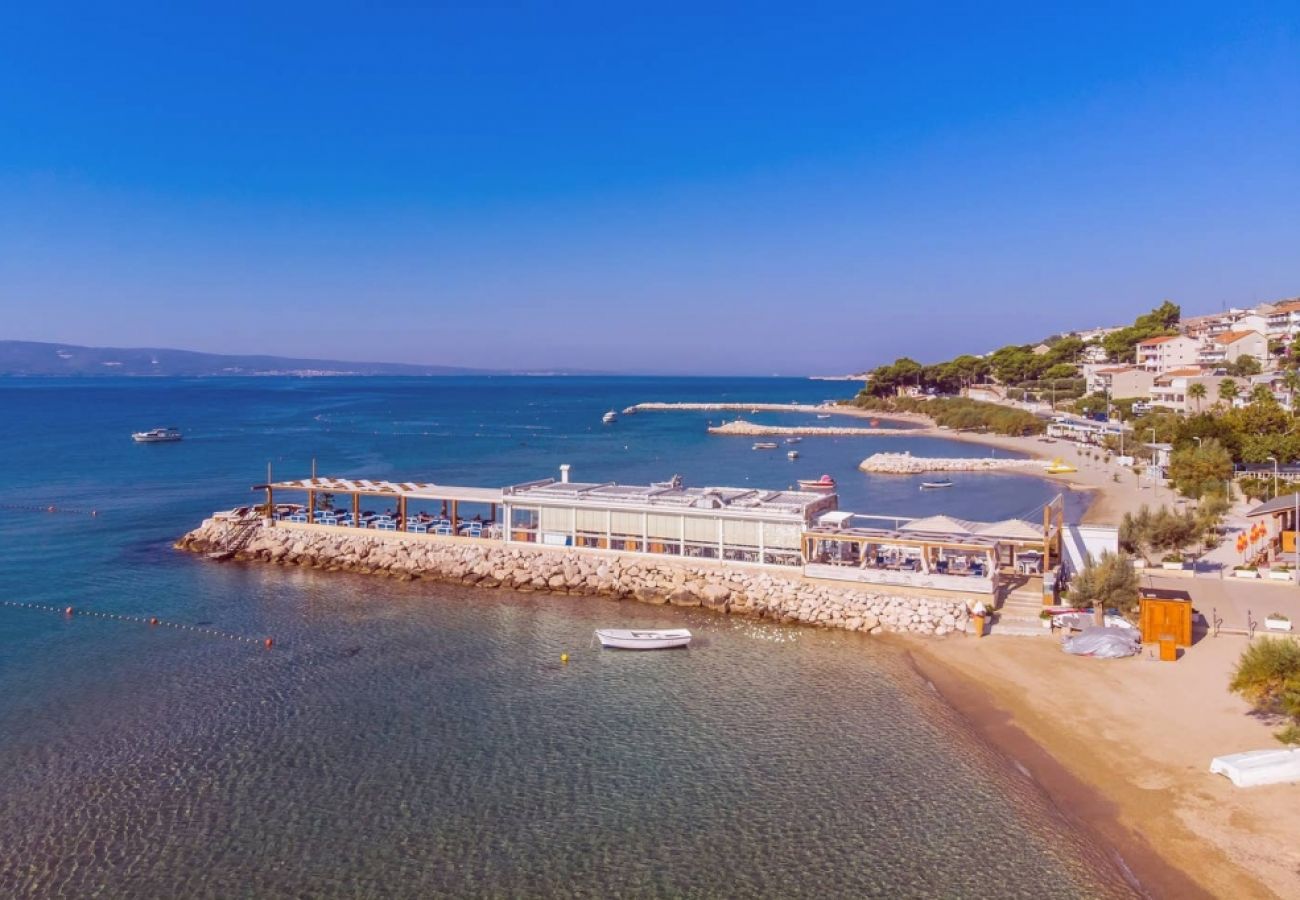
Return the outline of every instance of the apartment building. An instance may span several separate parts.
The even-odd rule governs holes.
[[[1206,374],[1200,367],[1193,366],[1167,371],[1155,377],[1150,394],[1150,405],[1167,408],[1180,413],[1197,413],[1209,408],[1218,400],[1219,384],[1224,381],[1225,377]],[[1202,399],[1189,396],[1189,390],[1193,384],[1201,384],[1205,386],[1206,392]]]
[[[1198,358],[1199,365],[1213,367],[1231,364],[1245,356],[1251,356],[1263,363],[1268,359],[1268,339],[1260,331],[1227,331],[1206,338]]]
[[[1146,339],[1136,344],[1137,358],[1137,365],[1147,371],[1159,374],[1175,369],[1197,365],[1202,342],[1184,335],[1173,335]]]

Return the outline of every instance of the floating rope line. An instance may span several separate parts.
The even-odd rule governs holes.
[[[200,634],[243,643],[260,644],[269,649],[274,645],[274,640],[270,637],[260,639],[222,631],[211,628],[161,620],[156,617],[143,617],[80,609],[70,606],[62,607],[46,604],[5,600],[0,600],[0,606],[49,612],[63,615],[70,618],[76,616],[106,619],[142,624],[153,627],[160,627]]]
[[[76,515],[86,515],[94,517],[98,517],[98,511],[93,509],[89,510],[73,508],[67,508],[54,505],[41,506],[29,504],[0,504],[0,509],[9,510],[46,513],[56,513]]]

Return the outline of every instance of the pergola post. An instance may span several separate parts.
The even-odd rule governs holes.
[[[315,495],[315,490],[308,490],[307,517],[307,523],[310,524],[314,523]]]
[[[360,527],[360,492],[352,492],[352,511],[353,527]]]
[[[406,499],[405,495],[399,495],[398,500],[398,530],[403,532],[407,530],[406,511]]]
[[[458,501],[453,499],[451,502],[451,526],[453,536],[458,535],[459,531],[459,524]]]

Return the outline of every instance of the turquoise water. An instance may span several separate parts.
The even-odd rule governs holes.
[[[0,379],[7,465],[0,474],[0,599],[135,616],[277,643],[273,650],[199,631],[0,605],[0,894],[20,896],[978,896],[1077,897],[1128,893],[1105,854],[1073,830],[1032,783],[972,737],[889,644],[860,636],[794,629],[640,604],[467,589],[262,566],[223,565],[170,550],[170,542],[214,509],[247,502],[270,460],[278,478],[320,473],[496,485],[548,475],[567,461],[577,478],[637,481],[682,474],[689,483],[777,485],[829,471],[840,481],[843,507],[898,515],[937,512],[988,519],[1028,512],[1051,496],[1047,484],[1021,476],[971,476],[942,497],[917,491],[914,479],[867,478],[853,467],[876,448],[970,454],[946,442],[920,438],[804,439],[799,462],[749,450],[751,439],[708,437],[705,413],[644,413],[603,427],[600,413],[644,400],[823,400],[845,386],[793,380],[467,378],[51,382]],[[685,653],[615,654],[590,648],[593,627],[625,624],[689,626],[699,638]],[[181,445],[133,445],[128,432],[166,423],[185,430]]]

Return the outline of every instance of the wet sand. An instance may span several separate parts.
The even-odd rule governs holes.
[[[993,637],[938,642],[908,641],[918,668],[975,729],[1011,760],[1024,766],[1064,811],[1115,849],[1149,894],[1160,897],[1300,897],[1300,785],[1240,789],[1207,770],[1212,756],[1277,746],[1271,734],[1275,727],[1249,715],[1245,703],[1225,690],[1230,671],[1246,641],[1235,637],[1203,638],[1174,665],[1140,658],[1112,661],[1070,657],[1051,638]]]

